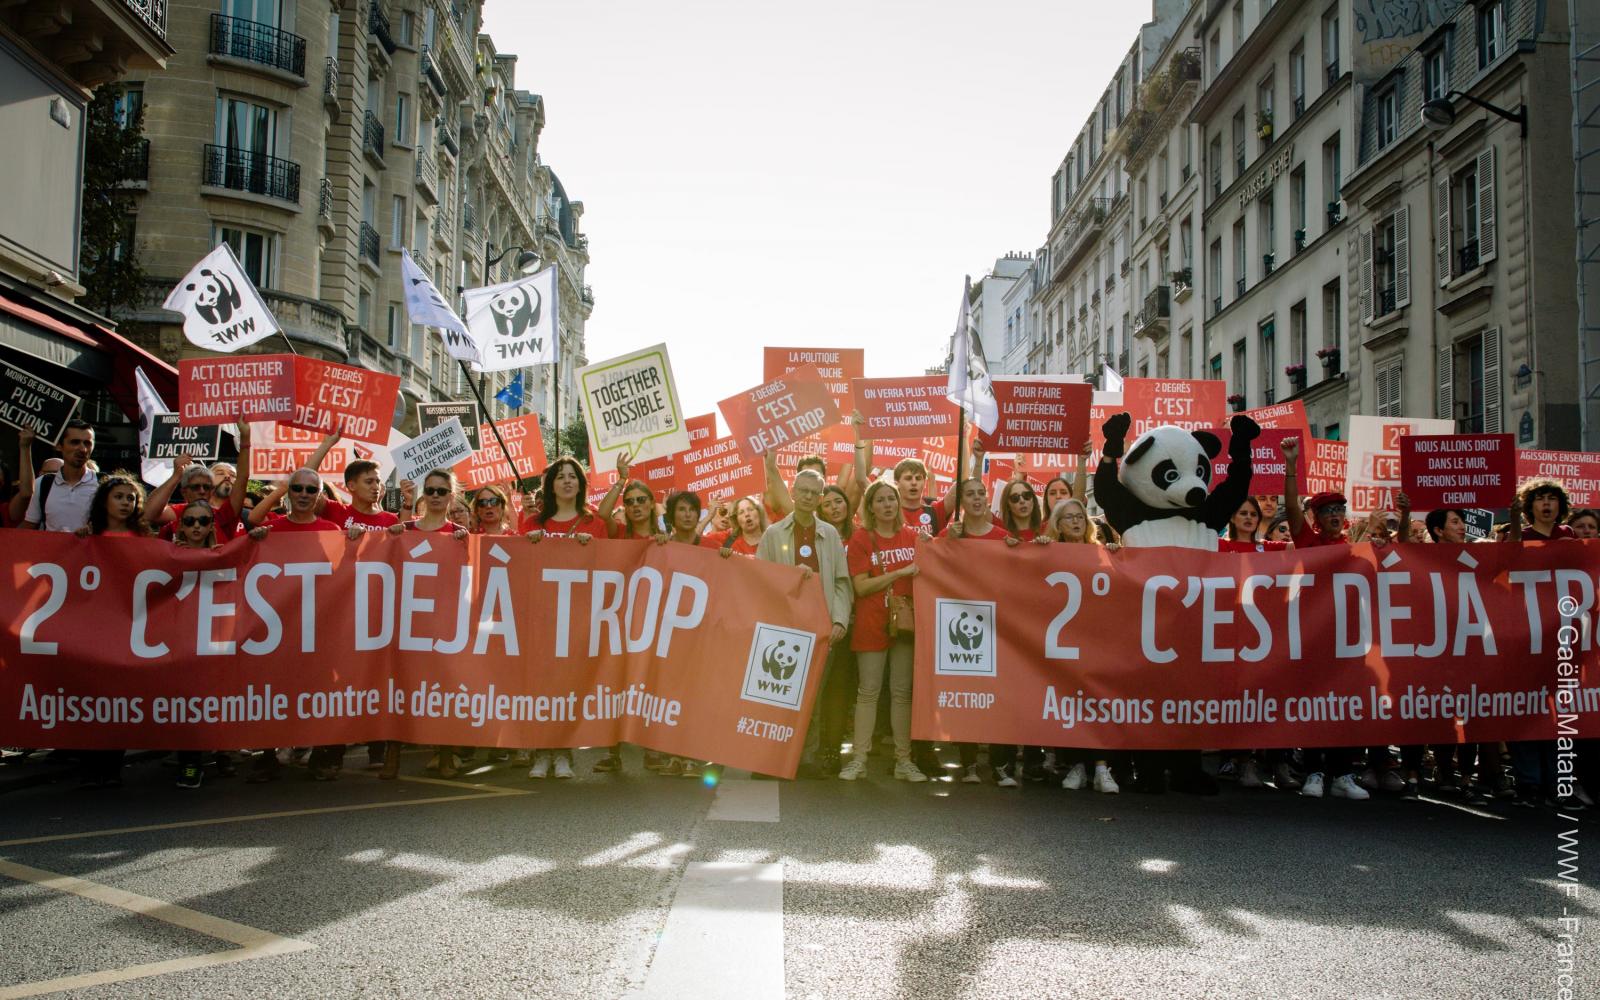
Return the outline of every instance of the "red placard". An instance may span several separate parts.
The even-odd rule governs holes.
[[[1290,429],[1304,441],[1312,439],[1303,401],[1292,400],[1287,402],[1242,411],[1242,414],[1251,418],[1263,429]]]
[[[859,378],[850,381],[853,408],[865,419],[864,436],[880,440],[917,438],[958,433],[959,409],[945,397],[947,379],[943,375],[869,379]]]
[[[839,412],[825,384],[810,373],[797,373],[775,379],[755,388],[721,401],[718,405],[741,452],[751,456],[763,455],[767,451],[815,435],[829,425],[839,423]]]
[[[851,382],[864,376],[864,350],[860,348],[799,348],[765,347],[763,351],[763,380],[772,381],[797,370],[813,369],[824,383],[839,410],[844,413],[851,404]]]
[[[261,480],[286,479],[295,471],[305,466],[311,456],[320,446],[324,435],[276,422],[258,421],[251,424],[252,438],[248,476]],[[372,446],[342,438],[325,456],[317,470],[326,483],[338,490],[343,486],[343,470],[354,460],[378,458]]]
[[[258,355],[236,357],[226,356],[183,360],[178,363],[179,377],[178,415],[180,424],[188,426],[230,424],[240,421],[274,421],[290,419],[294,415],[296,386],[296,355]]]
[[[737,496],[759,494],[764,481],[761,460],[746,457],[741,452],[733,436],[719,437],[678,455],[676,487],[680,489],[696,493],[705,501],[725,500]]]
[[[1415,510],[1423,511],[1441,507],[1463,507],[1496,508],[1509,506],[1516,493],[1516,459],[1513,436],[1509,434],[1484,434],[1480,435],[1408,435],[1400,440],[1400,484]]]
[[[1348,443],[1343,441],[1320,439],[1301,439],[1299,465],[1297,472],[1297,490],[1302,497],[1308,498],[1322,492],[1342,492],[1345,488],[1347,468]]]
[[[1600,507],[1600,453],[1557,451],[1523,449],[1516,453],[1516,471],[1519,483],[1534,478],[1553,478],[1560,482],[1567,491],[1572,509]]]
[[[295,356],[295,406],[292,418],[281,422],[292,426],[325,434],[337,431],[342,437],[385,444],[392,422],[400,381],[399,376],[303,356]]]
[[[1299,437],[1297,432],[1285,429],[1263,429],[1251,445],[1252,471],[1250,491],[1252,495],[1280,495],[1284,492],[1286,468],[1280,445],[1286,438]],[[1231,439],[1231,428],[1224,427],[1211,429],[1222,441],[1222,451],[1213,462],[1212,480],[1213,490],[1228,475],[1231,465],[1229,450]]]
[[[986,450],[1005,453],[1034,453],[1077,454],[1090,432],[1090,411],[1094,390],[1088,383],[1014,379],[995,379],[993,383],[1000,416],[994,434],[980,433],[980,440]]]
[[[1128,378],[1124,380],[1122,409],[1130,413],[1132,424],[1127,440],[1129,445],[1140,435],[1156,426],[1173,425],[1193,431],[1227,424],[1226,385],[1221,380],[1196,380]],[[1117,407],[1110,407],[1112,413],[1118,412]]]
[[[776,452],[776,461],[781,474],[791,481],[801,459],[813,455],[821,455],[827,466],[827,476],[837,477],[843,469],[853,463],[855,451],[855,429],[849,424],[828,425],[816,436],[781,447]]]
[[[538,416],[534,413],[481,426],[479,440],[485,445],[453,468],[462,489],[472,489],[491,484],[514,484],[518,478],[529,479],[542,474],[547,462]],[[514,472],[494,434],[495,426],[504,440],[506,449],[516,463]]]

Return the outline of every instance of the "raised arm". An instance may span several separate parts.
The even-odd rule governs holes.
[[[341,436],[338,432],[332,432],[325,437],[319,446],[306,461],[306,467],[320,472],[322,462],[338,442]],[[325,484],[324,490],[318,495],[314,511],[320,517],[326,507],[328,491]]]
[[[251,429],[248,421],[240,421],[237,426],[237,438],[239,446],[235,480],[226,502],[236,520],[240,518],[249,481],[251,438]]]
[[[1408,495],[1402,491],[1397,493],[1396,500],[1400,523],[1400,528],[1394,540],[1396,544],[1403,544],[1409,541],[1411,522],[1411,505]]]
[[[266,496],[252,508],[247,518],[247,528],[254,528],[262,525],[270,514],[279,504],[287,493],[288,479],[278,482],[267,496]]]
[[[1285,485],[1284,500],[1291,536],[1299,536],[1305,525],[1305,516],[1299,501],[1297,482],[1297,464],[1299,449],[1299,439],[1294,437],[1285,438],[1280,447],[1285,460]]]
[[[164,525],[174,519],[169,505],[173,495],[187,468],[194,461],[190,455],[179,455],[173,459],[173,470],[168,479],[149,494],[145,506],[148,523],[154,526]]]
[[[1071,485],[1073,497],[1081,502],[1087,504],[1087,493],[1089,478],[1089,465],[1092,457],[1093,445],[1092,438],[1087,438],[1081,450],[1077,471]]]
[[[855,490],[851,502],[852,510],[858,510],[861,497],[870,478],[870,466],[872,455],[872,439],[864,436],[865,419],[858,411],[854,411],[851,418],[855,433],[855,449],[851,468]],[[850,494],[848,487],[845,491]]]
[[[597,514],[600,519],[609,525],[618,499],[625,488],[631,466],[628,451],[618,453],[615,466],[617,479],[597,507]]]
[[[790,492],[778,470],[775,450],[768,449],[764,456],[764,467],[765,483],[764,492],[766,504],[781,517],[793,512],[794,508]]]
[[[18,490],[9,502],[8,513],[9,523],[18,524],[22,522],[33,495],[35,481],[37,477],[32,455],[32,446],[36,436],[32,430],[23,429],[19,434]]]

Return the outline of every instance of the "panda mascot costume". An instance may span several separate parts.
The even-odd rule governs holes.
[[[1125,453],[1125,438],[1132,421],[1126,412],[1111,416],[1103,426],[1105,445],[1094,478],[1095,498],[1109,524],[1121,537],[1121,545],[1133,547],[1178,547],[1217,551],[1219,536],[1250,493],[1252,470],[1251,445],[1261,428],[1247,416],[1235,414],[1230,423],[1229,467],[1227,479],[1211,490],[1212,461],[1221,453],[1221,439],[1207,431],[1188,431],[1172,425],[1158,426],[1142,434]],[[1173,790],[1202,794],[1216,794],[1216,782],[1202,770],[1199,751],[1143,751],[1135,753],[1136,791],[1161,792],[1166,788],[1162,772],[1171,770]]]

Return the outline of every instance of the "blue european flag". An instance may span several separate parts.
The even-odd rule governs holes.
[[[495,398],[509,408],[514,410],[521,409],[524,405],[524,376],[522,372],[518,372],[511,382],[496,394]]]

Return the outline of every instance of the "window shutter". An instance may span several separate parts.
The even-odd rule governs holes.
[[[1452,278],[1451,229],[1451,184],[1447,174],[1436,181],[1436,217],[1435,250],[1436,278],[1439,285],[1446,285]]]
[[[1395,306],[1397,310],[1410,304],[1409,247],[1409,206],[1401,206],[1394,214],[1394,286]]]
[[[1377,416],[1400,416],[1404,413],[1401,400],[1402,380],[1402,362],[1397,360],[1378,369],[1375,380],[1377,411]]]
[[[1494,147],[1490,146],[1477,156],[1476,165],[1478,188],[1478,230],[1477,237],[1480,263],[1486,263],[1497,256],[1497,234],[1495,201],[1496,181],[1495,176],[1496,160]]]
[[[1502,433],[1502,377],[1500,331],[1496,328],[1483,331],[1482,337],[1483,388],[1484,396],[1484,433]]]
[[[1448,345],[1438,349],[1436,353],[1436,418],[1454,420],[1453,393],[1454,358],[1452,345]]]
[[[1360,308],[1364,321],[1370,324],[1373,317],[1373,231],[1364,229],[1359,233],[1359,288]]]

